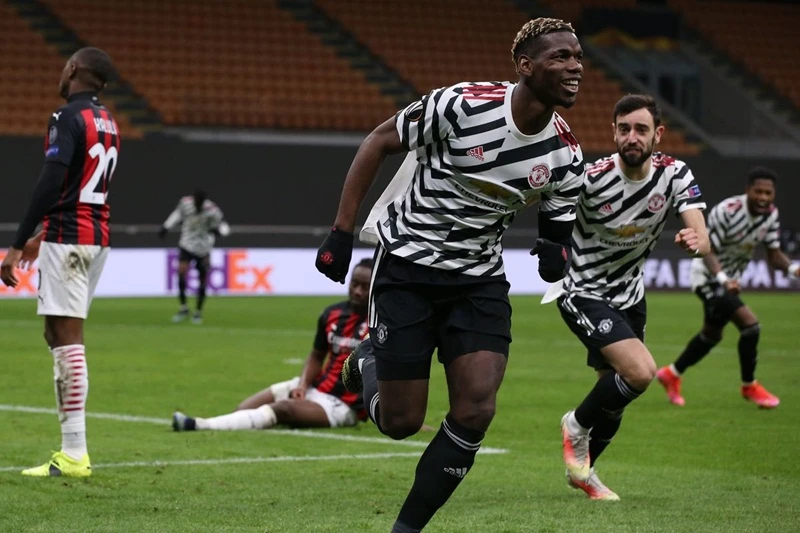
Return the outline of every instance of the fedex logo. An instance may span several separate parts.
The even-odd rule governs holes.
[[[19,282],[17,286],[13,289],[0,282],[0,296],[34,296],[37,294],[38,280],[38,268],[34,265],[29,270],[15,269],[15,274]],[[5,258],[6,252],[0,250],[0,263]]]
[[[227,250],[218,254],[212,252],[207,286],[207,290],[212,293],[224,292],[230,294],[262,294],[274,292],[270,280],[270,275],[273,269],[273,265],[257,264],[251,260],[250,255],[247,250]],[[171,250],[167,256],[167,291],[177,290],[178,284],[178,271],[179,255],[177,251]],[[187,276],[187,288],[192,291],[197,290],[199,283],[197,271],[193,268]]]

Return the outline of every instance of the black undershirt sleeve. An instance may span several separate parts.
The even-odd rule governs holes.
[[[62,190],[64,179],[67,173],[68,167],[62,163],[51,161],[46,161],[43,166],[39,179],[34,189],[33,194],[26,213],[18,229],[11,247],[22,250],[37,226],[58,200]]]

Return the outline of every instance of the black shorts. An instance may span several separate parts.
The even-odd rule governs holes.
[[[573,295],[559,297],[558,304],[562,316],[567,325],[588,349],[587,365],[597,370],[612,368],[606,361],[599,349],[622,340],[637,338],[643,343],[646,325],[646,301],[643,297],[638,303],[631,307],[623,310],[615,308],[603,301]]]
[[[184,262],[194,263],[197,268],[203,268],[208,266],[209,262],[209,255],[201,256],[196,255],[180,247],[179,248],[179,261]]]
[[[379,245],[376,251],[371,285],[369,318],[372,343],[377,361],[376,368],[378,379],[383,381],[421,379],[429,379],[432,354],[438,348],[438,360],[446,366],[461,355],[484,350],[508,355],[511,338],[511,308],[508,296],[509,285],[504,276],[478,277],[416,264],[388,253]]]
[[[712,282],[699,287],[694,291],[703,303],[704,313],[704,323],[721,328],[722,328],[729,322],[737,310],[745,305],[738,295],[730,293],[720,283]]]

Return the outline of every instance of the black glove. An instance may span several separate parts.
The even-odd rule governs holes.
[[[167,228],[162,226],[158,231],[157,236],[158,234],[159,239],[164,239],[167,234],[168,231]]]
[[[330,232],[318,250],[317,257],[315,263],[316,269],[332,280],[343,284],[348,271],[352,255],[354,237],[352,233],[344,231],[334,227]]]
[[[550,283],[556,282],[563,278],[566,272],[569,262],[570,253],[567,247],[542,238],[537,238],[534,247],[530,252],[531,255],[538,255],[539,260],[538,269],[540,275],[543,280]]]

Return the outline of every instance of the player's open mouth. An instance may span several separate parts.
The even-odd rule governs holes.
[[[568,79],[570,80],[565,80],[561,82],[562,87],[563,87],[569,92],[574,94],[578,92],[580,80],[578,79]]]

